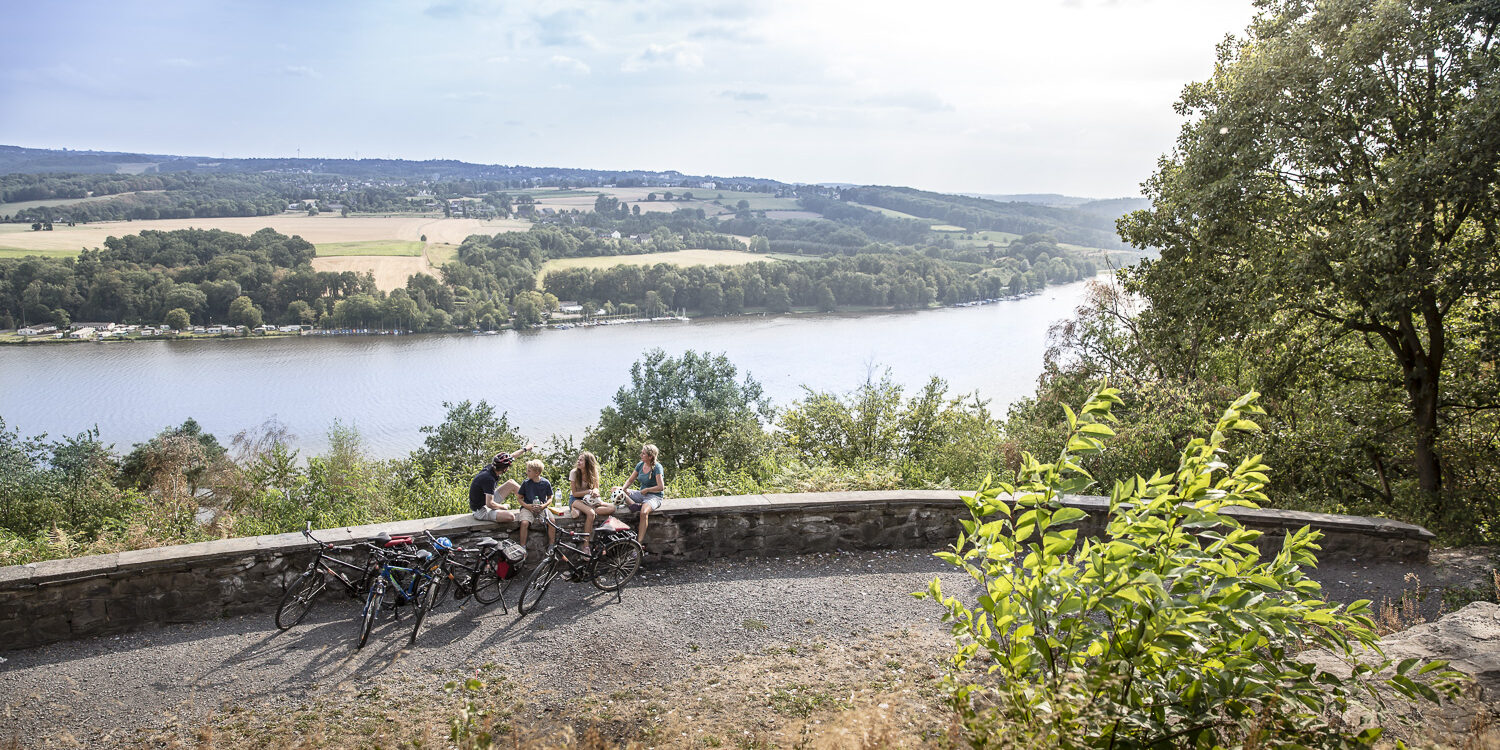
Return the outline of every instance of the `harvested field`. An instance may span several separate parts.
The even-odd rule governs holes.
[[[311,262],[314,270],[335,272],[352,271],[358,273],[373,272],[377,287],[383,291],[389,291],[398,288],[404,288],[409,277],[415,274],[436,275],[424,256],[409,257],[395,256],[338,256],[316,258]]]
[[[418,256],[422,254],[424,242],[416,241],[387,240],[381,241],[326,243],[316,244],[316,252],[319,257],[354,256]]]
[[[931,225],[930,230],[937,232],[963,232],[967,231],[964,227],[952,225],[941,224],[937,225]]]
[[[418,241],[425,235],[429,242],[460,244],[468,235],[479,234],[490,235],[510,231],[526,231],[532,223],[522,220],[447,219],[426,217],[338,216],[333,214],[310,216],[300,213],[285,213],[277,216],[257,217],[234,217],[93,223],[69,227],[57,225],[53,231],[33,232],[27,224],[0,224],[0,249],[77,252],[82,248],[101,247],[107,237],[134,234],[147,230],[169,231],[189,228],[216,229],[249,235],[263,228],[270,227],[281,233],[300,236],[316,245],[326,243],[371,242],[385,240]]]
[[[691,249],[680,251],[631,255],[557,259],[546,261],[538,277],[543,279],[548,272],[570,268],[606,268],[623,265],[653,266],[662,263],[681,266],[714,265],[740,265],[771,260],[767,255],[754,253],[730,250]]]

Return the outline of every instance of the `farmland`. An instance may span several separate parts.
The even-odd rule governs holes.
[[[358,273],[372,273],[377,287],[383,291],[405,287],[408,277],[415,274],[426,274],[433,275],[433,269],[424,255],[411,256],[350,256],[318,257],[313,259],[312,265],[315,270],[322,272],[335,272],[352,271]]]
[[[318,257],[363,256],[421,256],[424,243],[417,241],[391,240],[368,241],[325,243],[319,243],[315,245]]]
[[[771,260],[767,255],[730,250],[688,249],[680,251],[634,255],[556,259],[547,261],[539,273],[539,279],[544,279],[547,272],[572,268],[606,268],[621,265],[653,266],[662,263],[681,266],[710,265],[740,265]]]
[[[341,217],[333,214],[314,216],[298,213],[286,213],[277,216],[155,220],[93,223],[74,226],[56,225],[52,231],[32,231],[28,224],[0,224],[0,255],[11,257],[28,254],[51,255],[74,255],[82,248],[101,247],[107,237],[138,233],[146,230],[217,229],[248,235],[268,226],[286,235],[297,235],[317,245],[400,241],[419,242],[424,235],[429,242],[459,244],[469,235],[527,230],[532,224],[523,220],[444,219],[419,216],[393,217],[361,216]]]

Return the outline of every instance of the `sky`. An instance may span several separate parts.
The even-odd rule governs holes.
[[[346,2],[66,1],[14,5],[5,15],[12,32],[0,50],[0,144],[203,156],[456,159],[470,162],[764,177],[785,181],[903,185],[946,192],[1003,193],[1049,192],[1100,198],[1135,196],[1184,122],[1171,108],[1185,84],[1211,76],[1216,44],[1229,34],[1242,34],[1253,13],[1250,0],[900,0],[594,0],[590,1],[426,0]]]

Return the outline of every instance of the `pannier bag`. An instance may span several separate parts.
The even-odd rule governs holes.
[[[502,539],[500,543],[501,554],[496,564],[496,574],[499,579],[506,580],[512,578],[520,572],[520,567],[526,556],[526,549],[516,542],[509,539]]]

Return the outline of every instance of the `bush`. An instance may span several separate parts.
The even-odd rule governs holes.
[[[985,486],[965,500],[972,512],[952,552],[939,553],[985,586],[974,607],[944,595],[937,580],[917,596],[942,602],[958,648],[946,679],[954,706],[973,745],[1112,746],[1361,745],[1379,738],[1380,727],[1346,730],[1332,722],[1389,663],[1361,664],[1358,650],[1379,653],[1368,601],[1333,606],[1320,599],[1318,584],[1305,576],[1304,567],[1315,565],[1318,533],[1307,528],[1286,535],[1280,553],[1263,561],[1255,543],[1260,535],[1220,512],[1228,507],[1258,507],[1268,472],[1257,455],[1231,466],[1223,461],[1229,434],[1260,429],[1247,416],[1262,413],[1252,392],[1226,409],[1208,439],[1193,439],[1182,452],[1175,473],[1114,483],[1105,538],[1078,540],[1083,511],[1061,506],[1060,496],[1083,491],[1094,482],[1079,460],[1102,452],[1119,391],[1104,387],[1094,392],[1080,412],[1065,410],[1070,436],[1054,462],[1042,463],[1026,453],[1016,485]],[[1386,682],[1406,697],[1437,699],[1434,689],[1411,678],[1423,672],[1441,688],[1453,690],[1455,677],[1440,661],[1419,668],[1408,659]],[[1328,649],[1354,666],[1347,679],[1296,661],[1296,653],[1307,648]]]

